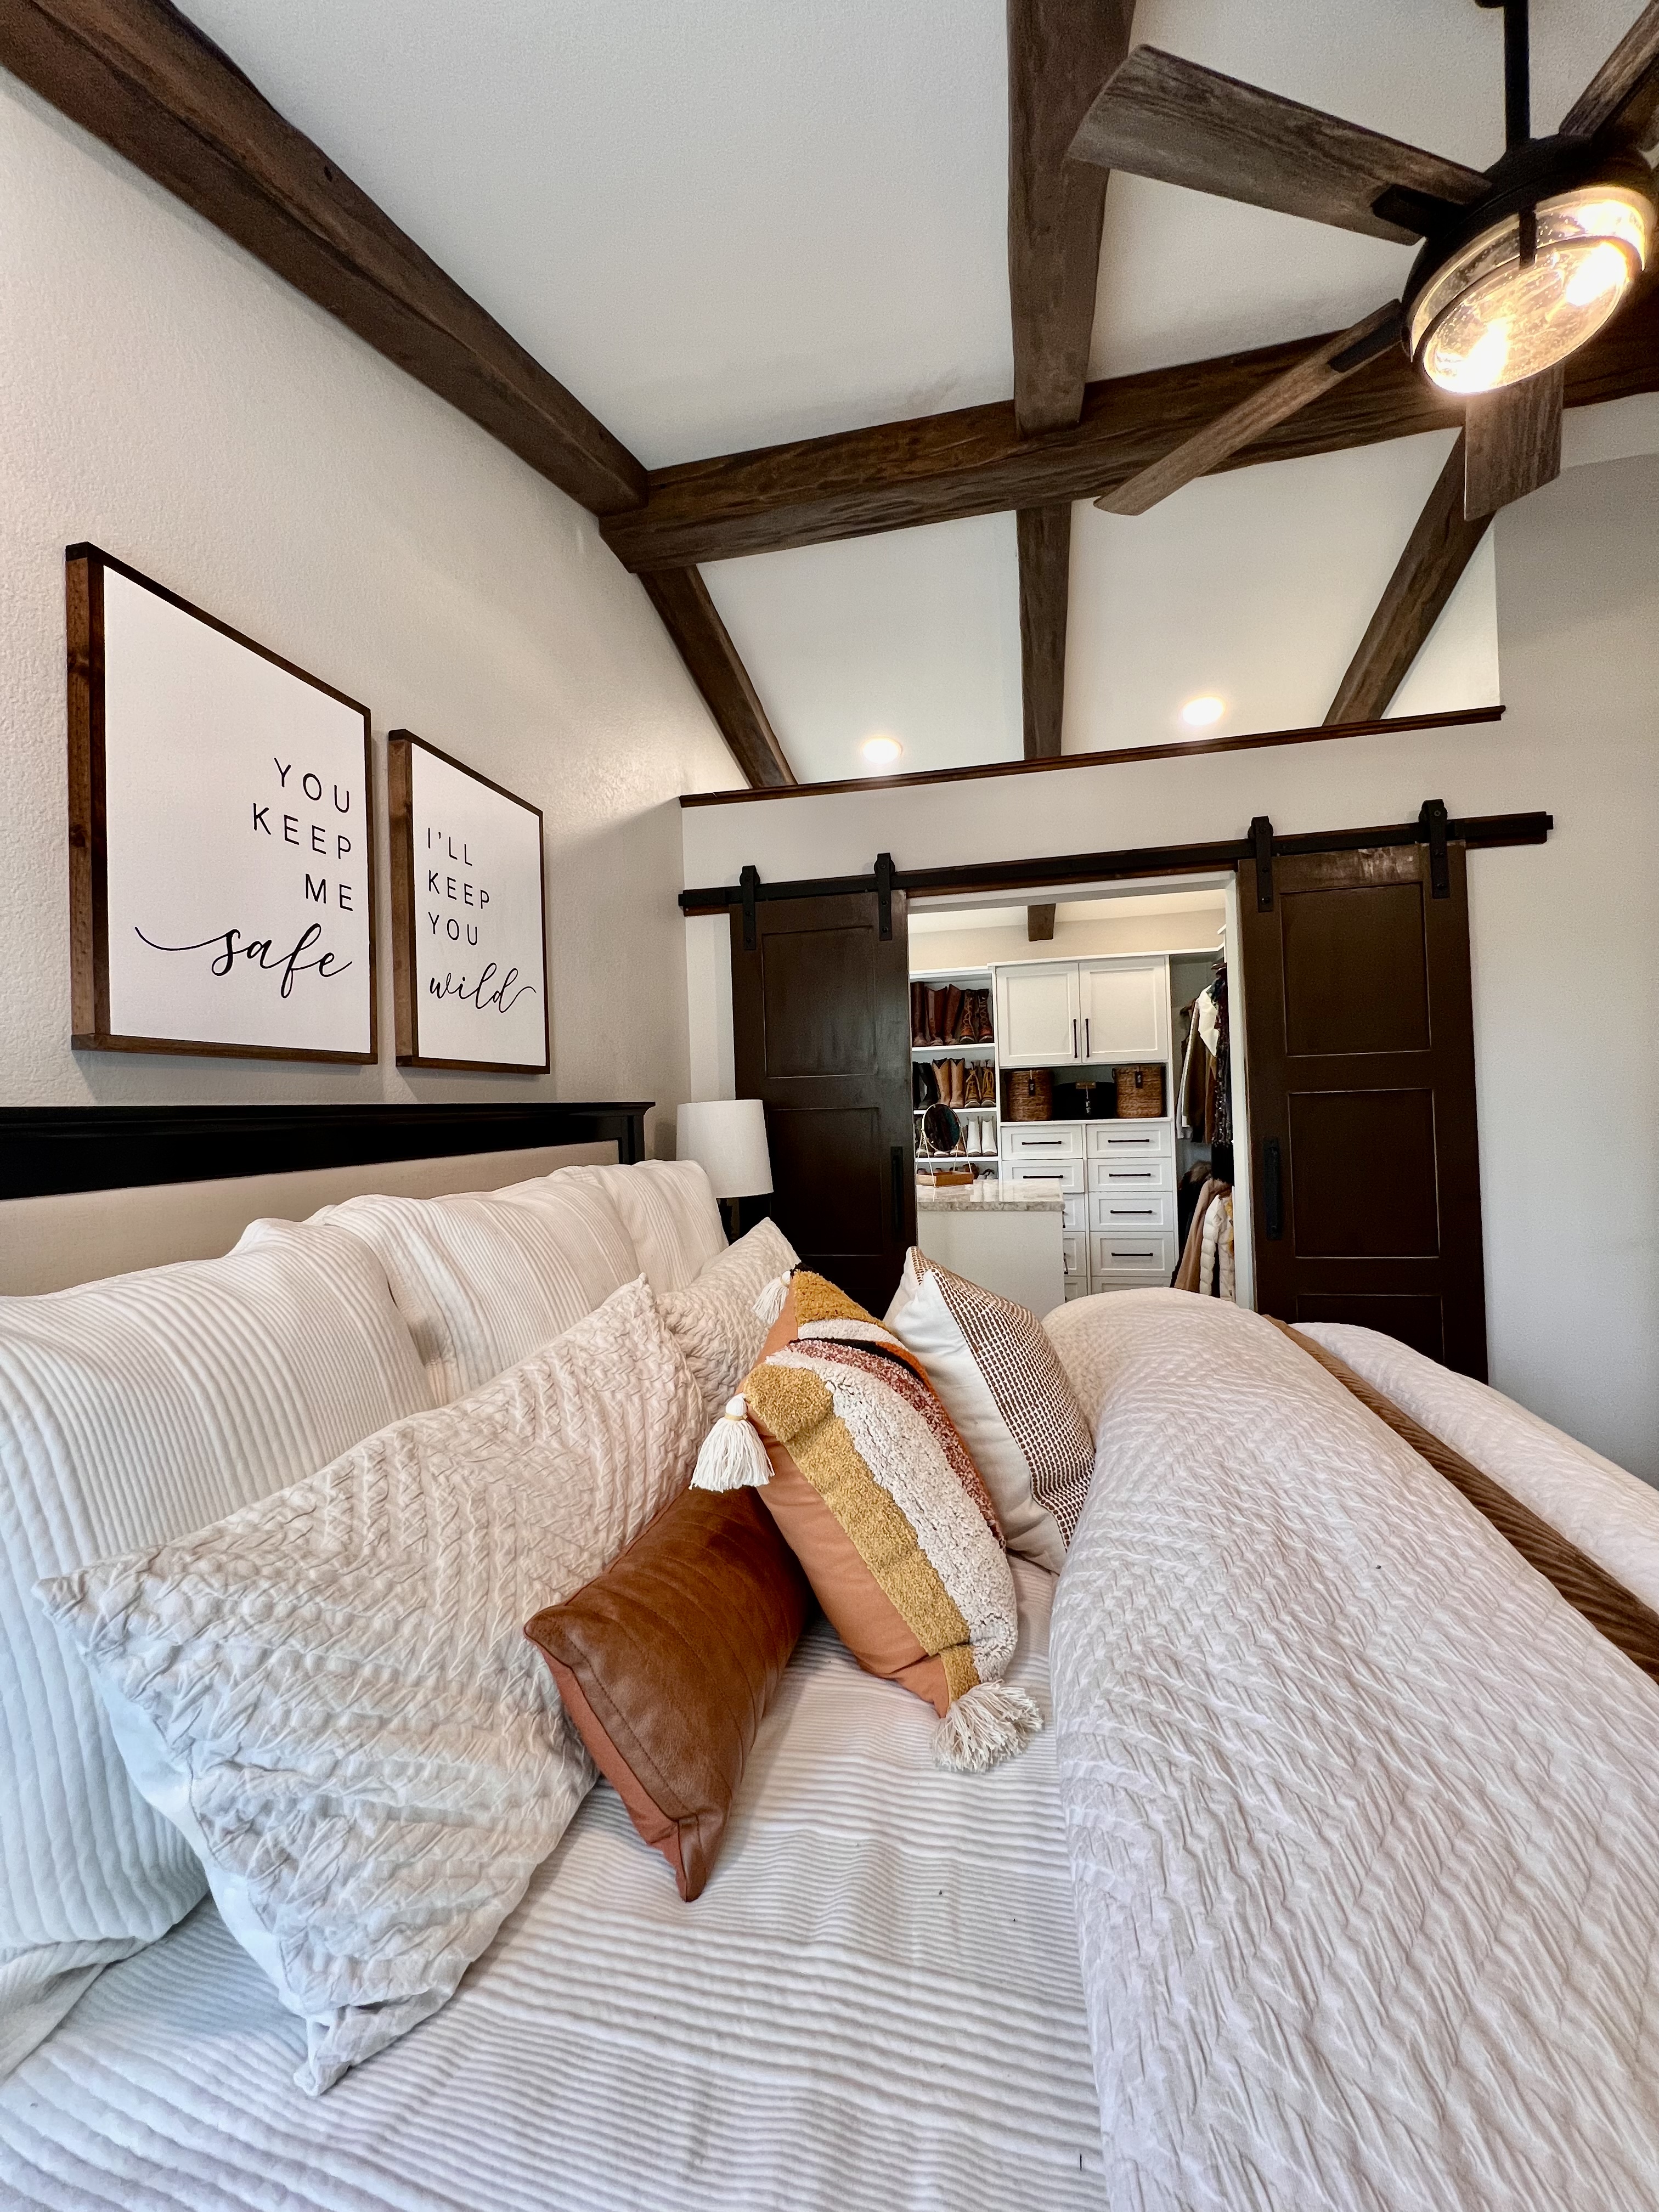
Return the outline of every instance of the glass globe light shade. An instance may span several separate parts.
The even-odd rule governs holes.
[[[1612,316],[1646,265],[1656,216],[1653,202],[1632,186],[1592,184],[1540,202],[1536,211],[1537,247],[1530,264],[1521,260],[1518,216],[1510,215],[1460,248],[1426,285],[1411,308],[1407,336],[1413,356],[1437,386],[1460,394],[1486,392],[1527,380],[1550,368],[1584,344]]]

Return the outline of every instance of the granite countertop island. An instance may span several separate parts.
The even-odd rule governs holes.
[[[1030,1192],[1030,1187],[1006,1182],[994,1176],[987,1176],[970,1185],[948,1186],[936,1188],[918,1183],[916,1193],[917,1210],[926,1212],[1060,1213],[1062,1210],[1062,1198]]]

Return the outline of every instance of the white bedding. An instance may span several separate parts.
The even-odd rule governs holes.
[[[1217,1302],[1151,1291],[1073,1304],[1048,1324],[1097,1433],[1096,1474],[1054,1609],[1054,1686],[1060,1759],[1106,2152],[1104,2202],[1135,2212],[1648,2212],[1659,2200],[1659,1690],[1572,1610],[1465,1501],[1304,1352],[1255,1316]]]
[[[1054,2212],[1099,2204],[1103,2161],[1050,1732],[990,1775],[941,1774],[932,1766],[933,1714],[899,1688],[864,1676],[822,1623],[809,1631],[756,1746],[720,1861],[704,1895],[688,1907],[604,1784],[592,1795],[501,1935],[444,2011],[314,2102],[291,2084],[301,2034],[208,1905],[143,1954],[106,1972],[56,2033],[0,2088],[0,2203],[72,2212],[741,2212],[770,2206],[875,2212]],[[1048,1577],[1018,1560],[1022,1646],[1009,1674],[1047,1709]]]

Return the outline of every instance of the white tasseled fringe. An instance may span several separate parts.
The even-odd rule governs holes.
[[[1025,1692],[1000,1681],[981,1682],[954,1701],[936,1730],[933,1745],[936,1766],[959,1771],[987,1771],[1018,1753],[1044,1724],[1038,1707]]]
[[[755,1299],[752,1309],[755,1318],[769,1329],[779,1318],[787,1298],[791,1278],[787,1273],[774,1279],[764,1285]]]
[[[730,1400],[721,1418],[714,1423],[699,1451],[693,1478],[693,1486],[713,1492],[728,1492],[748,1486],[764,1486],[770,1480],[771,1468],[763,1443],[749,1420],[745,1400],[739,1394]]]

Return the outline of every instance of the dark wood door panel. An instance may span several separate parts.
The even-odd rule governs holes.
[[[1335,1293],[1297,1291],[1292,1318],[1297,1322],[1358,1324],[1393,1337],[1433,1358],[1443,1361],[1446,1356],[1442,1301],[1437,1295],[1374,1292]]]
[[[1428,849],[1423,845],[1280,859],[1274,866],[1272,905],[1259,903],[1254,861],[1241,866],[1241,943],[1255,1202],[1257,1304],[1280,1319],[1346,1320],[1382,1330],[1484,1380],[1486,1359],[1465,859],[1462,845],[1450,845],[1443,895],[1435,896]]]
[[[775,1187],[770,1212],[805,1260],[877,1315],[885,1310],[915,1231],[907,913],[902,892],[890,897],[890,931],[881,935],[881,904],[874,892],[832,897],[760,901],[754,910],[754,942],[745,946],[742,913],[732,912],[731,938],[737,1093],[764,1101]]]
[[[1332,887],[1315,891],[1284,893],[1281,921],[1287,1054],[1291,1056],[1424,1050],[1430,1047],[1430,1020],[1421,885],[1414,882]]]
[[[1286,1100],[1290,1135],[1290,1230],[1294,1255],[1432,1256],[1439,1252],[1433,1091],[1415,1090],[1288,1092]]]
[[[761,951],[764,993],[766,1073],[769,1079],[873,1075],[878,1066],[873,933],[860,926],[780,930],[763,934]]]

